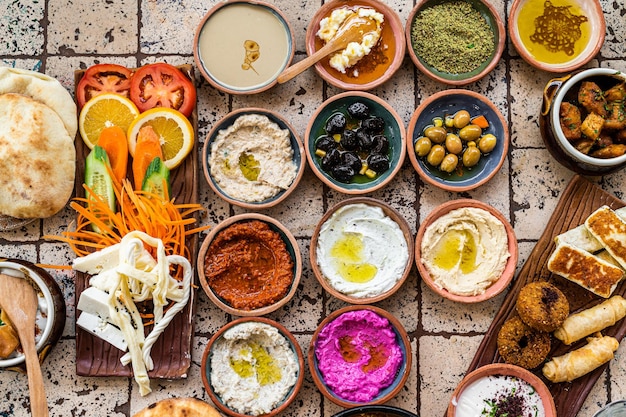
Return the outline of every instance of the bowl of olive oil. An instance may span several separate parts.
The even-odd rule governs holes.
[[[599,0],[515,0],[512,5],[509,20],[509,35],[516,50],[527,63],[536,68],[550,72],[563,73],[572,71],[581,67],[590,61],[599,51],[604,41],[606,28],[603,12]]]

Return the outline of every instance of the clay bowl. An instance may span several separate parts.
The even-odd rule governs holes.
[[[434,80],[445,84],[457,86],[469,84],[482,78],[492,71],[499,61],[504,50],[506,38],[506,34],[504,24],[496,9],[492,5],[490,1],[476,0],[467,0],[476,11],[484,18],[493,34],[494,40],[494,46],[492,54],[483,62],[478,66],[470,71],[455,73],[443,71],[428,63],[427,61],[413,45],[412,32],[420,27],[419,19],[420,15],[425,9],[438,5],[452,2],[452,0],[418,0],[409,14],[405,28],[405,36],[408,54],[415,65],[423,74]]]
[[[208,134],[202,150],[202,162],[204,175],[206,180],[213,191],[224,200],[231,204],[252,210],[260,210],[275,206],[283,201],[294,191],[301,179],[304,171],[305,163],[304,150],[301,139],[294,128],[287,120],[277,113],[270,110],[258,108],[242,108],[229,113],[214,125]],[[212,152],[212,147],[220,131],[227,129],[240,117],[245,115],[257,115],[266,116],[269,120],[277,125],[283,130],[287,129],[290,133],[290,138],[291,148],[293,153],[292,160],[296,167],[296,175],[288,188],[282,189],[276,194],[259,201],[248,201],[244,200],[239,196],[233,196],[223,189],[213,175],[210,159]]]
[[[415,251],[415,260],[418,271],[422,279],[431,290],[445,298],[454,301],[462,303],[476,303],[484,301],[494,297],[506,289],[514,276],[518,258],[518,243],[513,228],[505,217],[497,210],[488,204],[472,199],[459,199],[443,203],[432,211],[420,225],[416,236]],[[471,207],[485,210],[494,216],[504,225],[507,236],[509,257],[504,270],[499,278],[481,294],[475,295],[460,295],[454,294],[448,291],[435,282],[422,262],[422,243],[425,232],[432,224],[442,216],[453,210],[467,207]]]
[[[406,47],[404,39],[403,25],[397,13],[390,7],[384,3],[376,0],[333,0],[323,4],[314,15],[307,28],[305,42],[307,54],[311,55],[323,46],[323,42],[317,36],[321,20],[331,15],[334,10],[342,8],[356,9],[360,7],[372,8],[384,15],[382,34],[377,47],[364,58],[362,65],[357,64],[351,68],[347,68],[345,74],[330,66],[328,57],[322,59],[314,67],[319,76],[332,85],[343,90],[360,91],[370,90],[383,84],[393,76],[402,64],[405,54]],[[377,61],[382,63],[373,62],[374,57]],[[353,72],[358,69],[358,75]]]
[[[398,394],[403,387],[409,375],[411,367],[412,355],[410,343],[407,333],[400,321],[390,313],[385,310],[375,306],[367,305],[358,306],[354,305],[342,308],[331,313],[322,321],[314,333],[309,346],[308,357],[309,369],[315,384],[318,389],[327,399],[340,406],[347,408],[362,406],[379,405],[388,401]],[[319,363],[315,352],[317,344],[317,340],[320,333],[326,326],[345,313],[362,310],[368,310],[388,320],[392,327],[396,337],[396,341],[400,347],[403,356],[403,360],[399,368],[395,378],[391,385],[385,388],[375,397],[371,401],[363,402],[355,402],[342,398],[332,391],[326,383],[318,367]]]
[[[203,18],[196,31],[193,44],[194,60],[203,77],[214,87],[223,92],[231,94],[256,94],[267,90],[276,84],[278,75],[291,63],[295,52],[295,41],[292,29],[284,14],[274,5],[266,1],[228,0],[214,5]]]
[[[218,307],[230,314],[246,317],[253,316],[261,316],[267,314],[276,310],[288,303],[294,295],[299,284],[302,272],[302,259],[298,244],[293,235],[287,228],[278,221],[268,216],[256,213],[246,213],[233,216],[223,221],[214,227],[206,237],[203,242],[198,253],[197,262],[197,269],[200,282],[203,289],[211,301],[215,303]],[[223,298],[218,295],[208,282],[206,274],[206,268],[210,266],[205,263],[207,253],[212,243],[217,236],[228,228],[239,223],[249,222],[256,220],[260,221],[268,225],[271,230],[277,233],[285,245],[288,253],[293,263],[292,271],[293,279],[288,291],[282,298],[271,304],[251,309],[239,308],[234,307]]]
[[[304,381],[305,369],[304,358],[303,353],[295,337],[282,325],[275,321],[261,317],[250,317],[246,318],[240,318],[230,322],[218,330],[210,339],[204,351],[201,362],[201,374],[204,387],[211,400],[221,412],[233,417],[246,417],[252,414],[243,414],[232,408],[225,402],[215,390],[212,379],[212,361],[216,342],[221,339],[226,331],[241,324],[250,323],[255,323],[268,325],[275,328],[287,340],[292,351],[297,357],[297,374],[295,383],[282,400],[271,412],[263,414],[264,417],[270,417],[275,416],[282,412],[294,401],[300,390]]]
[[[568,54],[563,50],[544,56],[547,51],[544,45],[531,41],[530,37],[536,32],[535,24],[537,18],[544,19],[546,12],[544,7],[537,7],[528,0],[516,0],[512,3],[509,15],[509,23],[508,30],[511,41],[519,54],[528,64],[540,70],[557,73],[564,73],[573,71],[588,63],[600,50],[604,42],[606,27],[602,8],[599,0],[574,0],[575,7],[569,7],[567,13],[556,12],[555,18],[558,17],[562,23],[559,27],[568,27],[573,30],[587,26],[590,31],[576,40],[574,36],[575,45],[582,44],[580,52]],[[586,18],[586,22],[579,22],[582,17]],[[520,31],[520,24],[527,28]],[[541,51],[541,55],[536,54]]]
[[[32,280],[38,290],[39,307],[36,322],[37,329],[36,336],[36,349],[42,362],[50,350],[57,342],[62,334],[66,319],[66,306],[63,294],[60,288],[54,279],[48,272],[32,263],[21,260],[0,258],[0,273],[16,277]],[[6,368],[26,372],[25,357],[21,352],[13,352],[8,358],[0,359],[0,368]]]
[[[420,103],[410,119],[407,131],[407,153],[412,165],[423,181],[447,191],[460,192],[474,189],[484,184],[494,177],[501,167],[507,155],[509,144],[509,133],[507,124],[503,116],[495,105],[486,97],[473,91],[462,89],[448,89],[436,93]],[[461,167],[462,158],[459,154],[459,164],[456,170],[450,173],[442,171],[436,166],[429,164],[426,157],[421,157],[416,154],[415,145],[418,140],[424,136],[424,129],[433,125],[433,118],[443,118],[447,115],[453,115],[462,110],[467,110],[472,118],[482,115],[487,119],[489,126],[482,130],[482,135],[493,134],[497,140],[495,148],[489,152],[482,155],[478,163],[470,168]],[[447,130],[453,133],[458,133],[458,129],[452,128]],[[465,151],[469,142],[463,141],[463,148]]]
[[[402,286],[409,274],[413,265],[414,249],[414,241],[412,233],[407,222],[400,213],[388,204],[372,198],[366,197],[352,197],[337,204],[325,213],[315,228],[312,238],[310,248],[310,262],[315,276],[325,290],[333,296],[343,301],[353,304],[371,304],[382,300],[392,295]],[[320,231],[325,223],[340,209],[355,204],[363,204],[375,208],[380,208],[386,217],[388,217],[398,225],[402,233],[406,243],[407,253],[407,259],[403,271],[397,276],[393,277],[397,281],[389,284],[389,288],[381,292],[375,292],[367,295],[361,294],[357,295],[336,288],[324,274],[319,264],[321,254],[318,247]],[[385,244],[384,240],[376,243],[372,242],[372,245],[379,247],[374,250],[377,252],[381,251]],[[392,253],[389,258],[397,258],[398,254]],[[367,253],[367,247],[362,250]]]
[[[372,405],[368,406],[360,406],[340,411],[331,417],[360,417],[364,415],[371,417],[417,417],[417,414],[397,407],[385,405]]]
[[[592,416],[594,417],[615,417],[626,416],[626,400],[618,400],[610,403],[606,405],[601,409]]]
[[[391,181],[401,168],[407,151],[404,145],[405,130],[403,121],[397,112],[386,102],[373,94],[366,92],[353,91],[338,94],[328,99],[318,108],[309,121],[304,138],[306,155],[310,168],[318,178],[331,188],[342,193],[354,195],[370,193],[383,187]],[[358,102],[365,104],[369,109],[370,116],[380,117],[385,121],[382,133],[389,141],[389,150],[385,153],[389,160],[389,168],[372,179],[360,174],[354,176],[350,182],[341,182],[322,168],[322,158],[316,152],[316,145],[321,137],[327,135],[325,127],[329,119],[338,112],[347,116],[348,124],[346,131],[358,127],[359,121],[349,116],[347,110],[349,106]]]
[[[447,409],[447,417],[455,417],[458,404],[466,389],[471,385],[475,383],[482,384],[485,378],[495,376],[514,377],[529,384],[535,392],[535,395],[539,394],[545,413],[545,417],[556,417],[556,408],[550,391],[541,379],[526,369],[513,365],[501,363],[496,363],[483,366],[473,371],[466,375],[456,388],[452,396]],[[480,408],[484,407],[484,402],[481,401]]]
[[[592,68],[582,70],[560,77],[552,79],[545,85],[540,120],[540,131],[546,147],[555,159],[562,165],[571,170],[584,175],[602,175],[614,173],[626,167],[626,154],[619,156],[605,159],[591,156],[581,152],[566,138],[561,125],[559,116],[561,104],[565,102],[575,103],[579,88],[583,81],[593,81],[604,91],[612,86],[626,81],[626,75],[622,72],[607,68]]]

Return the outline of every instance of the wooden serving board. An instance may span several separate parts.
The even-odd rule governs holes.
[[[497,334],[503,323],[515,313],[515,304],[520,289],[529,282],[541,280],[549,281],[562,290],[570,302],[570,311],[573,312],[590,307],[604,300],[579,286],[561,277],[551,273],[547,268],[547,261],[555,248],[554,237],[559,234],[582,224],[589,215],[598,208],[605,205],[615,209],[625,206],[625,203],[580,176],[575,176],[564,191],[544,231],[520,272],[492,323],[468,369],[467,373],[490,363],[505,362],[498,353],[497,344]],[[552,383],[543,376],[541,366],[532,371],[546,384],[553,396],[558,417],[575,417],[579,411],[592,388],[609,363],[570,383]],[[561,355],[587,343],[584,339],[568,347],[552,336],[552,349],[548,358]],[[626,333],[626,318],[613,326],[602,331],[603,335],[613,336],[620,341]],[[615,289],[614,295],[626,296],[626,280]]]
[[[193,317],[195,313],[196,296],[194,288],[198,285],[195,272],[189,301],[182,311],[177,314],[157,340],[152,349],[151,355],[154,362],[154,369],[148,373],[151,378],[176,379],[186,378],[191,362],[191,343],[193,335]],[[103,340],[76,326],[76,373],[81,376],[112,376],[129,377],[133,375],[131,364],[124,366],[119,362],[124,353]],[[196,108],[190,118],[196,136],[194,146],[191,152],[181,165],[170,172],[171,194],[177,204],[198,203],[198,193],[197,129],[198,123]],[[79,132],[75,140],[77,155],[75,193],[77,197],[84,197],[83,181],[84,177],[85,159],[90,150],[84,143]],[[77,272],[75,280],[76,291],[75,306],[77,305],[80,295],[89,285],[89,274]],[[198,243],[196,234],[185,242],[191,255],[190,263],[194,269]],[[191,65],[177,66],[183,73],[193,81],[196,79]],[[75,72],[75,87],[85,72],[81,70]]]

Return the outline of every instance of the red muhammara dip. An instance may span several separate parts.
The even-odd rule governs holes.
[[[327,386],[338,396],[346,400],[356,402],[368,402],[375,398],[385,388],[392,384],[403,361],[403,355],[392,326],[387,319],[370,310],[363,309],[350,311],[342,314],[325,326],[319,333],[315,347],[315,352],[318,363],[318,368]]]
[[[293,281],[293,261],[279,233],[271,229],[267,223],[256,220],[236,223],[219,232],[209,247],[205,256],[205,275],[209,285],[216,295],[235,308],[245,310],[253,310],[273,304],[287,294]]]

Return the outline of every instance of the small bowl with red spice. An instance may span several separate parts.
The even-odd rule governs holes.
[[[540,378],[526,369],[513,365],[500,363],[486,365],[476,369],[466,375],[456,388],[450,400],[447,411],[447,417],[454,417],[458,415],[494,415],[498,416],[503,415],[518,416],[525,415],[552,417],[556,417],[556,407],[550,391]]]
[[[333,0],[323,4],[314,15],[307,29],[305,44],[308,55],[312,55],[330,41],[343,23],[347,21],[352,12],[376,22],[376,29],[366,34],[360,43],[353,42],[349,47],[321,59],[314,67],[316,71],[326,82],[340,89],[365,91],[370,90],[385,83],[395,74],[402,64],[406,49],[402,21],[394,10],[383,2],[375,0]]]
[[[491,2],[480,0],[418,0],[409,15],[405,28],[405,35],[409,57],[420,71],[431,79],[445,84],[458,86],[472,83],[484,77],[498,65],[506,43],[506,35],[504,23]]]
[[[361,406],[382,404],[393,398],[403,387],[410,373],[412,358],[411,348],[407,333],[400,321],[389,312],[378,307],[369,305],[343,307],[333,312],[322,321],[315,332],[310,342],[308,356],[309,368],[316,386],[325,397],[334,403],[346,408]]]
[[[287,228],[274,218],[257,213],[245,213],[230,217],[213,228],[204,240],[198,253],[197,270],[201,286],[211,301],[223,310],[237,316],[261,316],[276,310],[288,303],[296,292],[302,273],[302,259],[298,244],[293,235]]]

